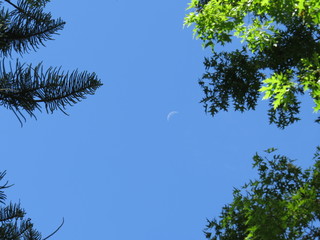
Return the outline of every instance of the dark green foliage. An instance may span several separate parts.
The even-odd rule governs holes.
[[[5,204],[6,196],[4,190],[12,186],[9,186],[7,181],[5,184],[0,184],[0,239],[3,240],[44,240],[50,237],[59,230],[62,225],[60,225],[56,231],[52,234],[45,238],[42,238],[41,234],[36,230],[34,228],[32,222],[31,224],[31,219],[25,217],[26,215],[25,210],[20,207],[20,204],[16,204],[10,203],[7,205]],[[0,181],[2,181],[6,173],[4,172],[0,172]]]
[[[258,170],[259,178],[258,180],[251,181],[240,189],[235,189],[233,193],[233,202],[224,207],[218,220],[216,219],[209,221],[205,232],[207,239],[214,240],[243,240],[247,239],[258,240],[296,240],[294,239],[313,240],[320,239],[320,228],[319,224],[320,218],[320,148],[319,146],[314,157],[315,163],[311,169],[303,170],[294,164],[294,161],[284,156],[278,155],[274,155],[272,160],[255,154],[253,167]],[[275,150],[273,148],[267,152],[270,153]]]
[[[198,10],[196,11],[201,11],[201,10],[205,4],[206,4],[211,0],[199,0],[198,5],[197,3],[197,8]]]
[[[313,54],[320,52],[320,48],[319,41],[320,33],[316,26],[306,26],[302,19],[298,18],[293,18],[291,22],[286,25],[284,30],[279,31],[279,33],[275,35],[276,44],[266,46],[263,50],[256,54],[260,57],[260,68],[269,69],[276,72],[284,72],[291,69],[301,69],[300,61],[304,58],[312,58]]]
[[[19,0],[16,4],[8,0],[3,1],[8,5],[0,10],[0,55],[3,59],[0,69],[0,105],[12,110],[21,122],[21,119],[27,120],[24,116],[24,112],[35,118],[35,110],[40,110],[43,103],[47,112],[51,113],[56,110],[60,110],[65,113],[65,109],[67,105],[72,105],[86,98],[86,95],[93,95],[102,84],[95,73],[79,72],[77,70],[70,72],[65,72],[58,68],[51,68],[44,70],[41,63],[34,66],[30,64],[22,64],[17,60],[14,68],[4,60],[14,52],[21,54],[27,53],[32,50],[36,50],[48,40],[52,40],[52,36],[64,27],[65,23],[60,19],[53,19],[50,13],[44,13],[44,7],[49,0],[36,1],[32,0]],[[0,0],[0,6],[4,4]]]
[[[213,55],[210,59],[206,58],[204,63],[206,71],[199,83],[205,93],[205,97],[202,101],[204,104],[207,112],[210,112],[213,116],[221,110],[227,111],[229,107],[230,103],[232,103],[235,109],[242,112],[251,109],[255,109],[259,95],[259,90],[261,86],[261,80],[263,79],[264,75],[258,71],[258,67],[257,60],[252,57],[249,57],[245,52],[245,48],[241,51],[237,50],[231,53],[224,52],[218,53],[213,53]]]

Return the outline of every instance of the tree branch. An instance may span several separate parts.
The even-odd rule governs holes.
[[[64,218],[63,217],[62,222],[58,228],[52,233],[43,239],[41,240],[45,240],[49,238],[59,231],[59,229],[63,226],[64,222]]]

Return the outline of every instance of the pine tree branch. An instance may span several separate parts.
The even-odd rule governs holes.
[[[31,219],[26,219],[28,220],[24,220],[20,222],[20,224],[19,228],[15,227],[17,228],[16,233],[16,234],[12,236],[12,239],[20,239],[21,236],[26,234],[26,232],[31,230],[33,228],[33,224],[29,221],[31,221]]]
[[[10,1],[8,0],[3,0],[6,2],[21,12],[24,12],[22,9]]]
[[[53,26],[38,32],[37,31],[31,32],[28,34],[22,34],[16,33],[10,34],[7,38],[7,39],[12,41],[13,40],[28,40],[32,38],[33,37],[40,36],[45,34],[49,32],[53,32],[57,30],[61,30],[58,28],[62,28],[65,23],[66,22],[62,22],[57,25]]]
[[[4,184],[0,185],[0,203],[3,204],[4,204],[4,202],[6,199],[6,195],[3,190],[8,188],[12,186],[13,186],[13,184],[9,185],[9,183],[7,180]],[[5,177],[6,173],[6,171],[2,171],[4,172],[0,172],[0,180],[1,180]]]
[[[3,0],[5,1],[15,8],[25,19],[30,18],[36,21],[38,21],[39,20],[35,17],[33,15],[31,10],[35,11],[36,10],[40,10],[43,16],[49,16],[49,18],[47,20],[52,17],[50,13],[44,13],[42,12],[43,8],[40,6],[44,6],[46,1],[45,0],[36,7],[31,4],[27,1],[26,0],[18,2],[18,5],[13,4],[10,0]],[[37,1],[38,4],[40,1]],[[19,5],[21,6],[18,6]]]
[[[25,1],[18,2],[18,5],[13,4],[10,0],[4,0],[8,3],[15,7],[15,10],[11,11],[7,17],[7,29],[2,33],[1,40],[1,51],[4,56],[11,54],[12,49],[19,53],[23,53],[27,52],[31,49],[35,50],[41,45],[45,46],[43,41],[52,40],[52,35],[63,29],[65,22],[59,18],[55,20],[52,17],[50,13],[44,13],[42,7],[33,7]]]
[[[14,204],[10,203],[9,205],[3,208],[0,208],[0,222],[5,222],[10,221],[14,219],[21,219],[25,216],[25,212],[24,210],[20,208],[20,204]]]
[[[13,111],[22,124],[21,117],[26,120],[22,112],[23,111],[27,112],[31,117],[35,117],[34,111],[37,109],[41,112],[41,103],[44,103],[47,113],[52,113],[56,110],[59,110],[66,114],[65,110],[67,105],[71,106],[86,98],[87,95],[93,95],[95,92],[102,84],[95,73],[79,72],[76,70],[69,74],[68,72],[64,73],[60,68],[49,68],[48,70],[44,71],[41,63],[34,67],[21,64],[17,61],[15,70],[13,70],[11,66],[10,72],[7,72],[3,63],[0,69],[0,104]]]

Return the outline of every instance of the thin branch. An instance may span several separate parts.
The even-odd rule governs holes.
[[[33,33],[26,35],[28,34],[21,34],[20,36],[16,34],[16,35],[11,36],[7,37],[7,39],[12,40],[29,39],[33,37],[45,34],[48,32],[53,31],[53,30],[58,28],[66,24],[62,21],[61,23],[55,26],[53,26],[50,28],[48,28],[42,31],[37,32],[33,32]]]
[[[22,9],[10,1],[8,0],[3,0],[8,3],[18,10],[24,13],[26,13],[22,10],[24,9]]]
[[[63,226],[64,222],[64,218],[63,217],[62,222],[58,228],[52,233],[48,236],[41,240],[45,240],[49,238],[59,231],[59,229]]]

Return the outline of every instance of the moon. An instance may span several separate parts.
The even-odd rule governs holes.
[[[169,121],[172,116],[178,113],[177,111],[173,111],[169,112],[169,114],[167,116],[167,121]]]

